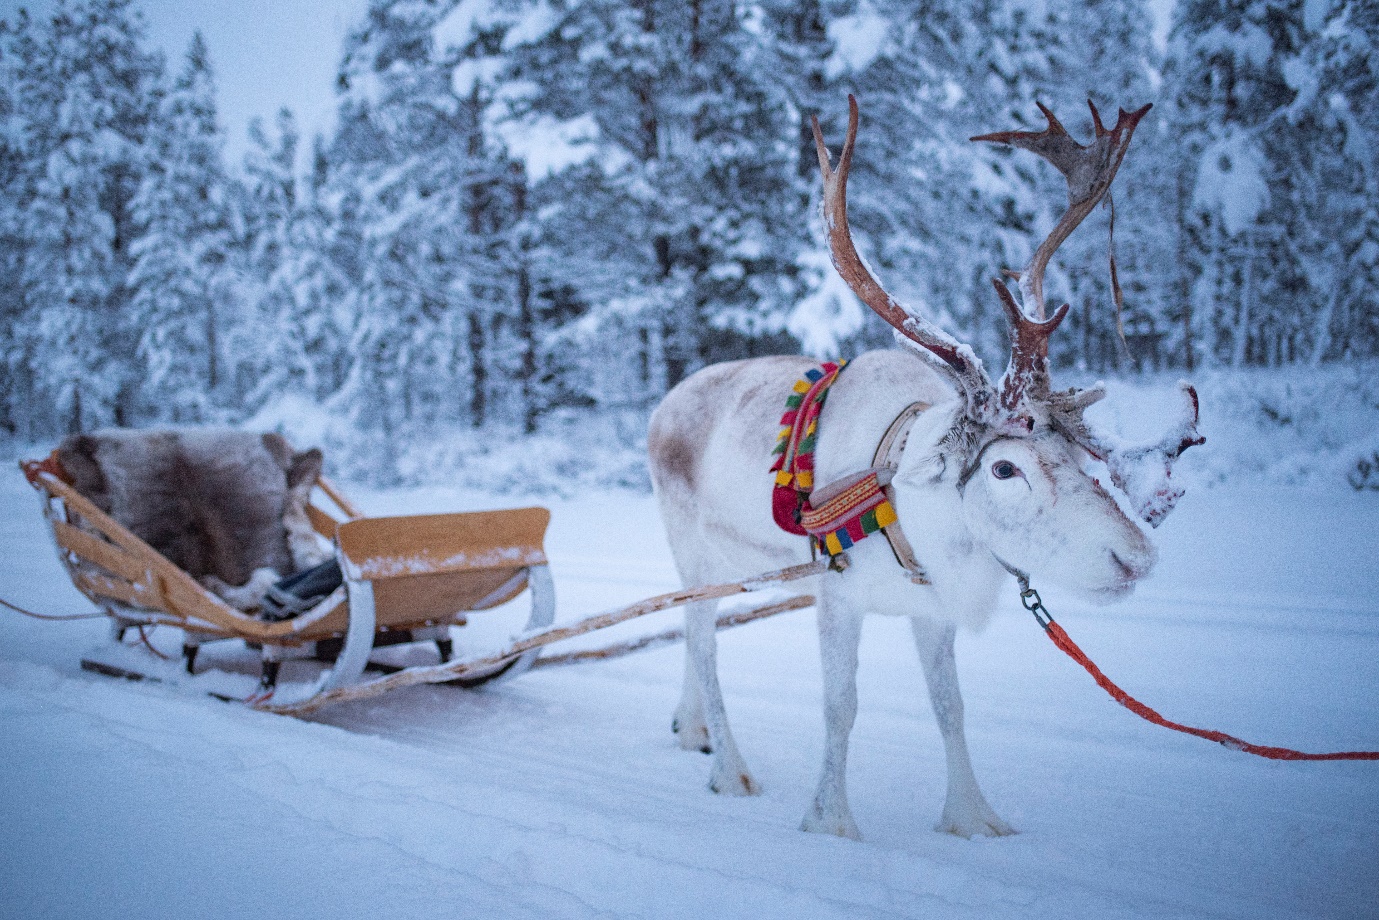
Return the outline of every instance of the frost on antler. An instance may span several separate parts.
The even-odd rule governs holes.
[[[1193,386],[1182,380],[1178,386],[1182,402],[1181,412],[1167,431],[1157,440],[1146,443],[1132,443],[1104,433],[1093,432],[1081,418],[1081,410],[1102,396],[1101,388],[1059,395],[1064,401],[1055,411],[1062,410],[1061,426],[1082,446],[1107,465],[1113,484],[1126,495],[1138,516],[1155,528],[1174,508],[1185,492],[1172,478],[1173,464],[1187,448],[1204,443],[1205,439],[1196,430],[1199,414],[1198,396]]]

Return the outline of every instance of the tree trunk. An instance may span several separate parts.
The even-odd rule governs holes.
[[[74,382],[73,396],[72,401],[72,413],[69,422],[69,434],[78,434],[82,432],[82,392],[80,380]]]
[[[486,397],[487,375],[483,321],[476,308],[468,314],[468,340],[471,394],[470,401],[470,423],[472,428],[481,428],[486,420],[487,401]],[[473,117],[472,128],[467,139],[467,149],[471,162],[477,162],[483,153],[484,141],[480,113],[482,109],[479,84],[477,80],[471,90],[469,104]],[[483,236],[483,194],[479,183],[471,183],[468,192],[467,208],[468,228],[471,239],[478,240]],[[475,301],[483,302],[485,294],[479,285],[472,285],[471,294]]]
[[[218,348],[217,331],[217,320],[214,296],[209,296],[207,300],[206,330],[207,352],[207,389],[208,395],[213,394],[218,387],[219,371],[217,357]]]
[[[1332,342],[1331,328],[1337,305],[1340,297],[1339,286],[1333,283],[1327,302],[1316,322],[1313,338],[1313,348],[1309,360],[1309,364],[1315,367],[1320,365]]]
[[[1192,323],[1193,312],[1191,300],[1191,281],[1188,258],[1188,237],[1186,225],[1187,194],[1186,183],[1186,171],[1180,171],[1178,176],[1176,210],[1178,293],[1182,311],[1183,331],[1184,367],[1187,372],[1194,371],[1195,363]]]
[[[523,429],[526,434],[535,434],[540,408],[537,403],[536,384],[537,367],[535,330],[536,326],[531,300],[530,270],[524,260],[519,266],[516,282],[516,293],[518,313],[518,331],[521,344],[521,363],[519,373],[524,413],[523,418]]]
[[[1242,366],[1248,358],[1248,348],[1254,291],[1254,234],[1246,230],[1245,262],[1237,328],[1237,335],[1232,362],[1233,366]]]
[[[469,326],[468,333],[471,395],[470,402],[470,419],[472,428],[481,428],[485,422],[486,404],[486,376],[484,331],[482,321],[477,312],[471,312],[468,317]]]

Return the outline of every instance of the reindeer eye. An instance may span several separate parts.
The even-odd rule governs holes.
[[[999,460],[992,465],[992,473],[997,479],[1004,480],[1012,478],[1019,475],[1020,471],[1014,464],[1007,460]]]

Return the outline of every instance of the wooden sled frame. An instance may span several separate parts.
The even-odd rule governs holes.
[[[19,464],[39,495],[60,558],[76,588],[112,619],[112,632],[119,638],[127,628],[167,624],[183,629],[189,670],[201,643],[236,638],[261,647],[267,675],[281,660],[309,656],[319,642],[334,639],[343,643],[332,667],[302,694],[276,693],[274,705],[300,705],[354,683],[362,674],[376,641],[408,632],[414,640],[435,638],[446,656],[449,625],[464,625],[467,613],[498,607],[529,589],[532,609],[525,630],[548,627],[554,619],[555,596],[542,541],[551,515],[543,508],[367,519],[326,477],[319,478],[306,510],[314,530],[334,543],[346,584],[294,619],[270,623],[231,607],[62,480],[55,453],[46,460]],[[463,679],[468,686],[522,673],[532,665],[539,649],[508,657]],[[318,492],[335,510],[334,514],[319,503]]]

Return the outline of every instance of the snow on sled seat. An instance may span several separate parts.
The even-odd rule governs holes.
[[[531,586],[532,610],[527,629],[551,623],[555,601],[542,545],[550,512],[540,509],[365,519],[321,473],[320,451],[294,452],[281,436],[225,431],[119,431],[73,436],[44,460],[20,463],[30,483],[40,492],[61,559],[77,589],[111,617],[116,635],[131,626],[165,624],[183,628],[188,671],[202,642],[238,638],[262,647],[266,684],[276,681],[278,661],[313,655],[336,659],[312,693],[353,681],[362,670],[374,645],[430,638],[448,658],[450,625],[464,625],[467,612],[499,606]],[[203,586],[211,578],[240,586],[257,568],[282,576],[330,557],[314,534],[336,542],[336,554],[346,577],[345,584],[294,619],[270,622],[235,608]],[[531,660],[525,655],[468,684],[524,670]]]

